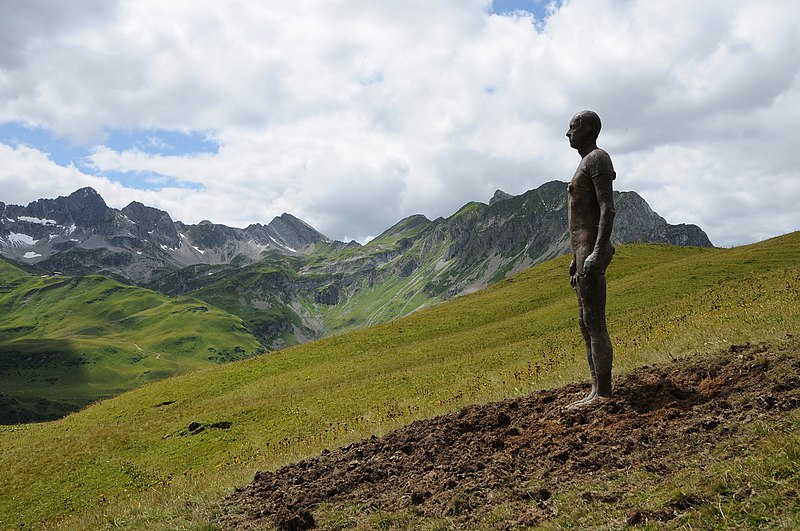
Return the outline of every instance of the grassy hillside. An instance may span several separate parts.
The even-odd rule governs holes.
[[[0,419],[0,423],[8,423],[59,418],[92,402],[165,377],[252,355],[259,350],[259,345],[239,318],[194,299],[170,299],[149,290],[129,286],[98,276],[81,277],[39,276],[28,274],[5,261],[0,261]]]
[[[568,256],[535,267],[490,288],[386,324],[144,386],[54,422],[1,428],[0,527],[59,522],[66,529],[126,525],[142,528],[206,528],[215,501],[230,488],[249,481],[254,470],[273,468],[319,451],[473,403],[519,395],[587,377],[574,300],[567,278]],[[615,346],[615,369],[623,372],[640,365],[747,341],[778,340],[797,331],[800,320],[800,232],[750,246],[726,250],[643,245],[621,246],[609,270],[609,327]]]
[[[292,285],[297,279],[298,273],[283,260],[275,260],[265,259],[252,265],[220,275],[220,280],[191,292],[191,296],[198,298],[240,317],[246,322],[248,327],[262,343],[276,347],[297,344],[296,336],[302,336],[303,332],[310,334],[304,327],[302,320],[292,307],[289,293],[293,291]]]

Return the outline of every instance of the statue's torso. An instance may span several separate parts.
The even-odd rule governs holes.
[[[597,186],[604,186],[611,187],[611,182],[614,178],[613,166],[607,153],[601,149],[597,148],[582,158],[573,177],[568,186],[568,206],[569,228],[572,249],[576,252],[588,249],[590,251],[594,247],[597,237],[600,218],[600,207],[597,195]]]

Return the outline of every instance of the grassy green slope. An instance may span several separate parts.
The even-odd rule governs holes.
[[[332,333],[341,333],[389,321],[400,316],[406,315],[420,308],[441,302],[441,297],[432,296],[426,290],[429,279],[434,277],[436,264],[432,263],[419,268],[406,277],[387,275],[382,282],[371,285],[368,279],[364,280],[359,290],[347,301],[334,306],[316,305],[308,310],[320,315],[328,331]]]
[[[374,239],[363,248],[360,259],[367,262],[371,261],[370,257],[384,253],[397,254],[393,259],[372,271],[375,276],[362,272],[358,289],[351,289],[352,293],[347,300],[331,306],[320,304],[306,304],[308,313],[319,315],[327,332],[338,334],[389,321],[442,301],[441,293],[432,288],[431,280],[437,278],[441,264],[435,259],[444,257],[448,243],[444,240],[433,242],[422,239],[414,243],[414,239],[435,228],[435,224],[420,214],[403,220]],[[310,262],[313,267],[325,263],[325,259],[334,256],[339,260],[346,259],[351,249],[343,249],[337,254],[318,253]]]
[[[149,290],[128,286],[99,276],[79,277],[41,277],[28,274],[3,260],[0,265],[0,422],[7,423],[60,417],[89,403],[165,377],[254,354],[261,348],[239,318],[191,298],[170,299]]]
[[[219,281],[191,292],[191,296],[201,299],[240,317],[246,322],[249,329],[265,344],[279,346],[296,344],[295,330],[304,331],[302,320],[292,308],[287,294],[292,291],[289,286],[298,279],[297,273],[282,260],[265,259],[254,264],[226,274]]]
[[[62,524],[66,529],[126,524],[144,528],[201,526],[214,500],[229,488],[249,480],[254,470],[268,468],[376,433],[381,433],[416,419],[454,410],[468,403],[483,402],[586,378],[585,362],[575,317],[575,303],[566,274],[568,256],[535,267],[479,293],[461,297],[394,322],[251,359],[158,382],[96,404],[57,422],[1,428],[0,526],[8,527],[68,517]],[[697,351],[709,351],[734,342],[776,339],[797,330],[800,319],[800,232],[751,246],[727,250],[643,245],[621,246],[609,271],[609,326],[615,345],[615,367],[619,371]],[[193,421],[206,429],[189,431]]]

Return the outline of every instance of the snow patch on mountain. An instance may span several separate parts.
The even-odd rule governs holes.
[[[34,217],[26,216],[18,216],[18,221],[21,221],[35,224],[46,225],[58,225],[55,220],[47,219],[43,219]]]
[[[26,234],[20,233],[11,232],[8,237],[9,241],[13,244],[22,245],[35,245],[39,241]]]

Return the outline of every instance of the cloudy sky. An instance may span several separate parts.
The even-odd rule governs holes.
[[[637,191],[671,223],[696,223],[720,246],[746,244],[800,228],[800,1],[720,0],[312,0],[299,1],[3,0],[0,4],[0,201],[23,205],[38,198],[65,195],[85,185],[95,188],[110,206],[121,208],[134,199],[170,212],[174,218],[192,224],[204,219],[239,227],[290,212],[334,239],[366,241],[407,215],[448,216],[469,200],[487,201],[497,188],[517,195],[553,179],[569,180],[579,160],[564,136],[570,117],[581,108],[597,110],[605,124],[598,143],[610,153],[617,171],[616,189]]]

